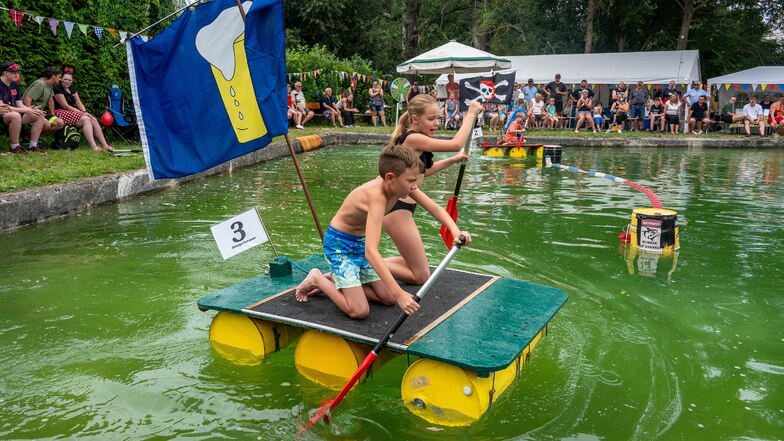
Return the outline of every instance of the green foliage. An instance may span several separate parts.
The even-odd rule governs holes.
[[[363,59],[356,54],[348,58],[339,58],[328,50],[325,46],[318,44],[312,47],[300,46],[287,50],[287,72],[297,73],[314,71],[323,68],[323,73],[315,77],[308,75],[306,79],[290,78],[289,82],[293,85],[296,81],[301,81],[307,101],[317,102],[327,87],[333,88],[333,95],[340,95],[352,85],[350,79],[341,78],[337,72],[355,72],[375,76],[380,75],[372,69],[369,61]],[[365,81],[357,81],[354,92],[354,104],[365,110],[369,97],[368,90],[372,84]],[[385,96],[388,105],[393,103],[387,89]],[[385,79],[392,80],[389,76],[385,75]]]
[[[16,61],[24,69],[21,87],[23,91],[49,66],[60,68],[66,65],[76,67],[75,85],[86,108],[93,113],[101,114],[107,104],[107,87],[117,83],[129,97],[128,71],[124,46],[113,48],[117,41],[111,38],[108,31],[104,30],[103,40],[98,40],[91,26],[85,36],[76,25],[69,40],[62,22],[57,29],[57,36],[52,33],[47,19],[40,26],[26,16],[20,28],[16,28],[7,11],[0,11],[3,15],[0,21],[0,36],[4,44],[0,47],[0,61]],[[4,3],[7,8],[21,10],[30,14],[79,23],[135,32],[175,10],[175,0],[125,0],[121,2],[113,0],[33,0],[29,1],[11,0]],[[149,32],[153,34],[162,28],[157,27]]]

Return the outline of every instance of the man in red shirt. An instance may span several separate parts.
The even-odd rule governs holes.
[[[774,135],[784,135],[784,95],[775,102],[771,104],[770,109],[768,122]]]
[[[450,74],[448,74],[447,79],[448,77],[448,82],[446,86],[447,94],[448,97],[452,97],[451,96],[452,91],[454,91],[459,98],[459,90],[460,88],[458,83],[454,81],[454,75]]]

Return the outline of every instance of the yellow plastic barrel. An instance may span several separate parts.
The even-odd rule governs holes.
[[[505,155],[504,148],[498,147],[488,147],[490,148],[485,148],[484,147],[483,152],[485,156],[503,156]]]
[[[404,375],[401,387],[402,398],[408,408],[416,415],[431,423],[446,426],[465,426],[476,422],[492,405],[520,373],[531,353],[543,334],[542,330],[514,361],[505,369],[480,376],[476,372],[438,361],[422,358],[411,364]]]
[[[527,154],[524,146],[520,147],[510,147],[508,150],[508,156],[518,158],[526,158]]]
[[[323,143],[323,139],[318,135],[311,135],[307,136],[299,137],[296,138],[300,143],[304,151],[310,151],[322,147]]]
[[[253,318],[247,316],[225,312],[220,312],[213,318],[210,328],[209,336],[211,345],[218,354],[236,364],[245,365],[259,365],[267,355],[285,346],[296,337],[298,333],[297,329],[284,325]]]
[[[633,210],[629,227],[630,239],[630,245],[635,248],[645,251],[657,253],[672,253],[680,248],[679,231],[676,211],[658,208],[638,208]]]

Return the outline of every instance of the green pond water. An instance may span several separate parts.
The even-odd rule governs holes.
[[[682,246],[678,259],[627,260],[617,238],[634,208],[648,206],[647,197],[625,186],[569,172],[522,167],[518,160],[472,157],[460,201],[460,225],[473,233],[475,243],[457,255],[452,267],[551,285],[570,295],[522,374],[477,424],[462,428],[443,428],[414,417],[400,400],[400,383],[407,363],[399,356],[346,398],[334,415],[333,424],[317,426],[301,439],[401,440],[774,440],[784,438],[784,222],[784,152],[779,150],[625,149],[583,149],[564,147],[564,164],[620,175],[649,187],[668,208],[678,211]],[[256,367],[236,366],[218,356],[208,344],[208,329],[215,312],[199,312],[195,303],[200,297],[259,274],[274,255],[265,245],[223,261],[208,227],[254,206],[260,211],[279,253],[295,259],[320,252],[320,245],[290,160],[284,159],[0,235],[0,439],[83,439],[106,440],[190,439],[291,439],[309,412],[335,393],[307,382],[293,367],[293,344]],[[379,146],[337,146],[301,155],[303,168],[324,226],[349,190],[373,176]],[[418,210],[416,219],[433,263],[446,254],[434,220]],[[441,204],[449,198],[457,167],[428,179],[423,189]],[[386,238],[381,251],[387,256],[395,251]]]

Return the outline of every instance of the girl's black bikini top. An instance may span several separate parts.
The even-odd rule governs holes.
[[[420,156],[420,159],[424,165],[426,170],[432,167],[434,163],[433,159],[435,155],[431,152],[423,151]],[[399,136],[396,140],[396,144],[402,145],[407,137],[408,136],[413,133],[419,133],[414,130],[410,130]]]

